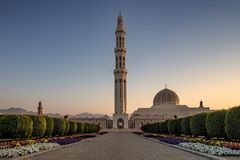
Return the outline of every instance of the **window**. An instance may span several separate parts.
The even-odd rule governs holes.
[[[119,37],[119,47],[121,47],[121,37]]]
[[[118,66],[118,57],[116,57],[116,62],[115,67],[117,70]]]
[[[122,68],[122,56],[120,56],[119,59],[120,63],[119,64],[120,68]]]

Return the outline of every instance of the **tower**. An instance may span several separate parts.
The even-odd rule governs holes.
[[[38,106],[38,114],[39,116],[42,115],[42,109],[43,109],[41,101],[39,101]]]
[[[124,20],[123,16],[121,16],[121,12],[117,18],[117,26],[115,32],[116,39],[115,54],[115,59],[114,80],[114,105],[113,124],[113,128],[128,128],[128,114],[126,113],[127,107],[127,80],[126,59],[125,37],[125,33]]]
[[[200,102],[199,108],[204,108],[202,99]]]

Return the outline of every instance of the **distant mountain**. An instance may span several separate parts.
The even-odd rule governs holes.
[[[10,107],[12,108],[4,109],[0,109],[0,114],[37,114],[34,112],[28,112],[27,110],[17,107]]]
[[[37,112],[28,111],[22,108],[18,107],[10,107],[12,108],[4,109],[0,109],[0,115],[3,114],[26,114],[37,115]],[[83,113],[82,113],[74,115],[69,115],[68,114],[69,118],[74,118],[72,117],[77,118],[103,118],[101,117],[109,118],[109,116],[102,114],[94,114],[85,112]],[[64,117],[58,113],[44,113],[44,115],[46,115],[50,117]]]
[[[107,116],[109,118],[107,115],[101,114],[96,114],[85,112],[83,113],[77,114],[74,116],[72,117],[77,118],[99,118],[106,117]]]
[[[10,107],[12,108],[4,109],[0,109],[0,115],[3,114],[24,114],[37,115],[37,112],[28,111],[22,108],[18,107]],[[55,114],[51,113],[45,113],[47,114],[43,114],[48,116],[51,117],[60,117],[62,116],[58,113],[53,113]]]

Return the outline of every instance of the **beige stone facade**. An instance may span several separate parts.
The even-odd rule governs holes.
[[[153,105],[149,108],[139,108],[135,111],[134,112],[130,118],[129,123],[129,127],[132,128],[139,128],[143,125],[149,123],[151,123],[163,121],[170,119],[176,118],[180,118],[193,115],[204,112],[211,112],[211,111],[208,107],[204,107],[202,101],[201,101],[199,106],[197,107],[189,107],[186,105],[180,105],[179,103],[179,99],[176,93],[173,91],[169,89],[165,88],[156,94],[153,101]]]

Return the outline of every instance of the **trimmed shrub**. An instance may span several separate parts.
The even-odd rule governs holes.
[[[77,130],[77,125],[76,121],[69,121],[69,126],[70,126],[69,130],[69,134],[75,134]]]
[[[212,138],[214,137],[221,138],[226,137],[224,124],[226,112],[226,110],[221,110],[213,112],[207,114],[206,121],[206,127],[207,133],[211,139]]]
[[[63,134],[68,135],[69,133],[70,125],[68,120],[65,119],[66,126],[65,131],[65,133]]]
[[[46,127],[46,121],[44,117],[42,116],[28,115],[32,120],[33,122],[33,128],[32,137],[43,137],[44,133],[45,135]]]
[[[141,129],[145,132],[154,133],[155,131],[154,132],[154,127],[155,123],[149,123],[151,124],[146,124],[141,127]],[[85,130],[86,130],[86,129],[85,128]]]
[[[168,134],[168,119],[167,121],[161,122],[159,124],[159,133],[162,134]]]
[[[82,123],[78,122],[77,125],[77,133],[81,133],[79,134],[84,133],[84,123]]]
[[[190,123],[191,133],[195,136],[206,136],[207,138],[208,134],[207,136],[206,125],[206,121],[207,113],[201,113],[196,115],[195,115],[191,118]]]
[[[0,115],[0,119],[5,115],[2,115],[4,114]],[[1,137],[1,130],[0,132],[0,139]]]
[[[151,132],[154,133],[158,133],[158,123],[152,123],[151,126]]]
[[[146,124],[142,126],[141,125],[141,130],[145,132],[148,132],[148,126],[150,125]]]
[[[226,114],[225,121],[225,131],[227,135],[228,138],[231,139],[238,139],[239,141],[240,137],[240,106],[236,107],[234,107],[228,110]]]
[[[85,123],[84,128],[84,133],[89,133],[89,125],[91,124]]]
[[[86,123],[84,125],[84,133],[91,133],[98,132],[100,129],[99,125]]]
[[[60,136],[64,135],[66,126],[65,120],[62,118],[53,118],[54,122],[54,126],[53,135],[56,136]]]
[[[46,116],[44,116],[44,117],[46,121],[46,127],[45,136],[48,137],[52,136],[53,131],[54,127],[54,122],[53,118]]]
[[[17,139],[15,138],[25,139],[30,138],[32,134],[33,128],[33,121],[28,116],[24,115],[6,115],[1,118],[0,119],[0,128],[1,138],[10,138]]]
[[[168,123],[168,130],[169,134],[180,135],[181,133],[181,119],[172,119],[174,120],[169,120]]]
[[[182,119],[181,124],[181,130],[184,135],[192,135],[191,131],[190,124],[191,117],[189,116],[190,117],[186,117]]]
[[[96,132],[99,132],[101,129],[100,125],[96,125]]]

